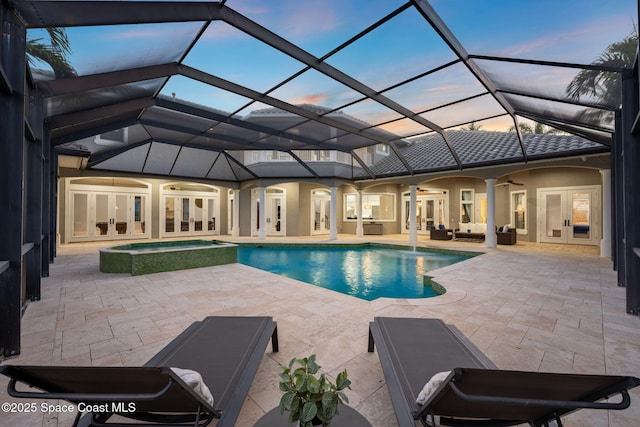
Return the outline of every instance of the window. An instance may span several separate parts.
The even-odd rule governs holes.
[[[362,218],[366,220],[395,221],[395,194],[362,194]],[[345,220],[353,220],[357,219],[357,212],[358,194],[345,194],[344,213]]]
[[[487,197],[486,193],[479,193],[475,195],[475,218],[476,218],[475,222],[482,223],[486,224],[487,220]]]
[[[511,226],[515,227],[518,233],[525,234],[527,233],[526,224],[526,210],[527,206],[526,191],[519,191],[511,192]]]
[[[460,209],[461,207],[460,216],[460,222],[465,223],[474,222],[473,210],[474,204],[474,189],[460,189]]]
[[[376,147],[376,154],[387,155],[389,155],[389,146],[385,144],[378,144],[374,147]]]

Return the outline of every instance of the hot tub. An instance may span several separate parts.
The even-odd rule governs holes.
[[[100,271],[106,273],[129,273],[133,275],[138,275],[203,267],[233,263],[237,263],[237,246],[233,244],[214,240],[186,240],[182,241],[165,241],[142,243],[135,243],[116,246],[109,248],[100,249]]]

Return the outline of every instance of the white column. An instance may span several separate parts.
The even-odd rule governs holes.
[[[497,239],[495,221],[495,191],[496,179],[485,179],[486,186],[487,200],[487,224],[485,236],[485,243],[487,248],[497,248]]]
[[[357,218],[356,233],[356,237],[360,238],[363,237],[363,231],[362,208],[362,190],[357,190],[357,199],[356,214]]]
[[[266,191],[265,187],[258,187],[259,197],[259,210],[258,214],[259,218],[259,227],[258,238],[262,240],[266,238],[266,222],[265,211],[266,213],[265,204],[265,195]]]
[[[239,207],[240,199],[240,190],[233,190],[234,201],[232,214],[233,216],[233,223],[232,236],[237,238],[240,234],[240,214],[239,216],[240,211]]]
[[[330,234],[329,236],[330,240],[337,240],[337,187],[331,187],[330,211]]]
[[[612,206],[611,183],[611,169],[604,169],[600,171],[602,178],[602,238],[600,246],[600,256],[602,257],[611,258],[612,254],[611,248],[612,244],[611,230],[612,226]]]
[[[416,222],[417,194],[417,185],[410,185],[410,195],[409,218],[409,242],[414,245],[417,241],[417,226]]]

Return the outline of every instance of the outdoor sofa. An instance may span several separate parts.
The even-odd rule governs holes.
[[[517,232],[515,228],[507,228],[505,232],[504,227],[499,227],[496,233],[497,239],[497,244],[506,245],[512,245],[516,244],[517,240]]]
[[[453,237],[453,231],[454,230],[445,228],[445,226],[441,224],[438,228],[432,227],[430,229],[430,240],[451,240]]]
[[[458,228],[454,232],[454,239],[458,240],[461,239],[465,239],[477,241],[485,241],[486,223],[459,223]]]
[[[414,427],[418,419],[425,427],[435,425],[501,427],[528,423],[532,426],[545,426],[554,421],[561,427],[561,417],[578,409],[626,409],[630,404],[629,389],[640,385],[640,379],[626,376],[547,373],[500,370],[456,328],[438,319],[376,317],[370,324],[368,351],[373,352],[376,347],[392,401],[399,427]],[[620,395],[609,402],[598,402],[613,395]]]
[[[21,366],[17,365],[0,365],[0,373],[10,377],[8,392],[13,397],[31,399],[61,399],[91,409],[98,408],[97,412],[78,413],[73,425],[82,426],[106,425],[111,426],[131,425],[132,420],[147,422],[157,426],[188,425],[202,427],[217,419],[216,427],[233,427],[270,340],[274,352],[278,352],[277,327],[271,317],[211,317],[192,324],[151,359],[142,367]]]

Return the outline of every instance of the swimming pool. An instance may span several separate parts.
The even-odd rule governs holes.
[[[477,254],[416,251],[387,247],[379,247],[368,245],[337,246],[331,245],[318,246],[250,245],[240,245],[237,252],[240,263],[370,301],[380,297],[399,298],[428,298],[443,292],[436,293],[430,284],[430,280],[424,276],[429,271],[468,259]]]

